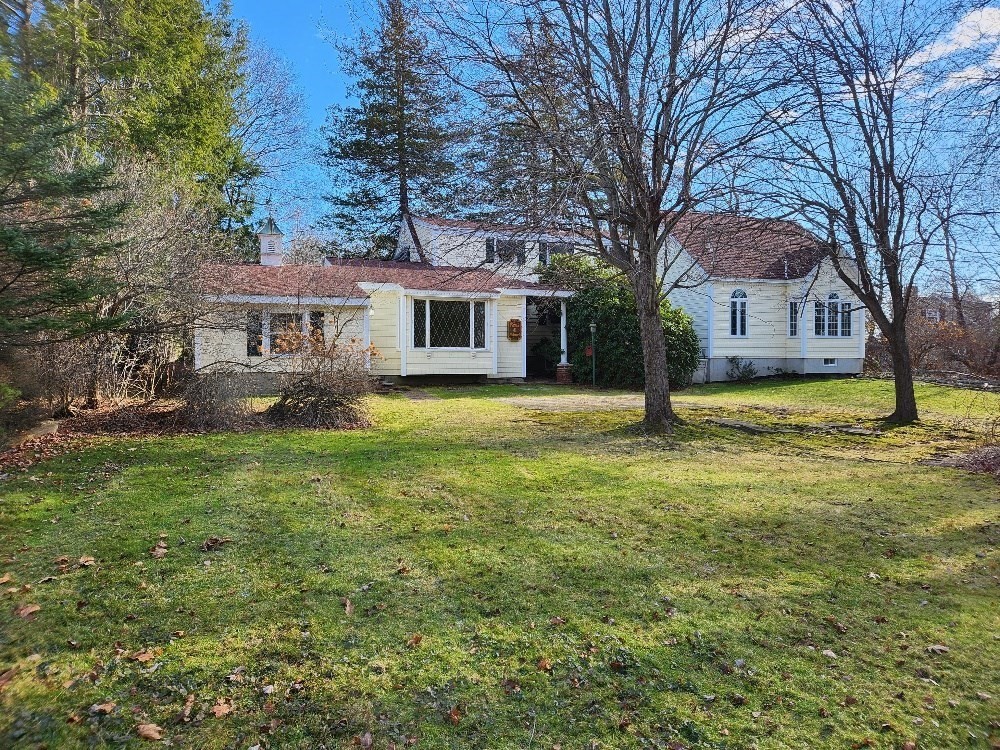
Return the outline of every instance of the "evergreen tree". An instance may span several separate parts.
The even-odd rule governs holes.
[[[340,48],[346,72],[355,78],[356,106],[332,108],[326,131],[327,143],[324,155],[338,189],[329,199],[333,209],[327,220],[350,243],[376,255],[393,255],[400,225],[405,221],[416,239],[410,215],[415,213],[449,211],[456,195],[457,153],[463,136],[448,117],[460,107],[460,99],[435,66],[428,37],[414,24],[412,9],[401,0],[379,0],[379,28],[373,33],[362,33],[354,48]],[[417,250],[421,257],[425,254],[418,242]]]
[[[33,7],[27,2],[13,3],[7,12],[7,32],[0,31],[0,49],[13,63],[14,75],[47,89],[53,98],[66,98],[76,138],[67,152],[79,163],[121,157],[146,157],[168,166],[174,177],[202,184],[206,201],[214,204],[221,216],[243,212],[245,207],[227,205],[223,187],[234,174],[241,178],[246,171],[232,134],[235,121],[234,95],[240,84],[240,69],[245,47],[245,32],[232,26],[228,2],[222,2],[215,13],[209,12],[201,0],[42,0]]]
[[[117,224],[122,208],[99,199],[108,187],[108,169],[102,165],[67,170],[61,163],[62,155],[75,134],[62,104],[42,101],[37,89],[0,73],[0,350],[34,341],[41,332],[63,336],[77,336],[99,327],[114,326],[117,321],[100,318],[89,303],[104,291],[108,280],[94,273],[93,260],[108,250],[108,231]]]

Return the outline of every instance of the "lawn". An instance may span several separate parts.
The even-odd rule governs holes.
[[[1000,488],[993,478],[939,466],[941,457],[973,446],[1000,412],[997,396],[922,386],[923,424],[886,430],[875,418],[889,410],[890,390],[883,382],[836,380],[695,388],[677,395],[685,425],[672,437],[645,436],[624,394],[613,409],[587,391],[553,387],[431,388],[432,399],[374,398],[375,428],[350,432],[284,431],[247,434],[106,439],[35,466],[0,484],[0,748],[145,746],[138,729],[180,748],[650,748],[988,748],[1000,745]],[[763,435],[718,424],[719,417],[762,426]]]

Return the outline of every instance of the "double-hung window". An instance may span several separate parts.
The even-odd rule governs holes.
[[[413,347],[417,349],[486,349],[486,326],[487,318],[485,301],[413,299]]]
[[[837,293],[831,293],[828,297],[826,302],[817,300],[814,305],[814,334],[818,337],[850,337],[852,333],[852,304],[848,301],[841,301]]]
[[[730,335],[740,337],[744,337],[748,336],[748,300],[746,292],[741,289],[737,289],[731,294],[730,301]]]
[[[797,337],[799,334],[799,325],[800,311],[802,307],[799,301],[795,300],[788,302],[788,337]]]

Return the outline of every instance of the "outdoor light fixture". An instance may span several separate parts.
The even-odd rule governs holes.
[[[592,377],[592,385],[596,388],[596,359],[595,336],[597,328],[596,322],[590,322],[591,342]]]

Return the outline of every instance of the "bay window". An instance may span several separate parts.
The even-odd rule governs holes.
[[[413,299],[413,347],[419,349],[486,349],[486,301]]]

